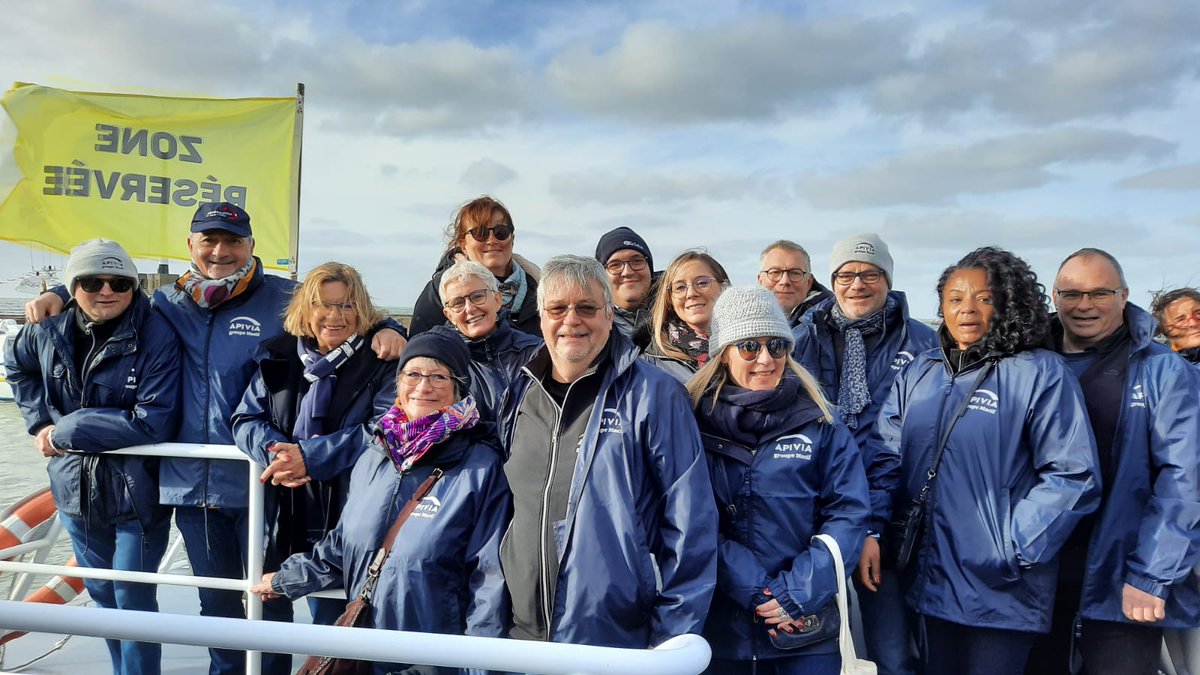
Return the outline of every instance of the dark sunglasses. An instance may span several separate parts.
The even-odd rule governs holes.
[[[487,240],[490,234],[494,234],[497,241],[504,241],[508,239],[512,236],[514,229],[512,225],[504,224],[500,224],[493,227],[486,227],[480,226],[467,231],[476,241],[483,242]]]
[[[739,354],[744,360],[753,361],[757,359],[761,349],[765,346],[769,355],[774,359],[779,359],[785,356],[788,350],[788,342],[785,338],[776,337],[767,339],[765,342],[754,339],[743,340],[734,344]]]
[[[558,305],[543,307],[542,313],[556,320],[565,318],[569,311],[574,310],[577,316],[580,318],[588,319],[594,317],[600,312],[601,308],[595,305],[587,304],[582,304],[578,305]]]
[[[95,277],[81,277],[76,280],[80,288],[87,293],[95,293],[100,292],[106,282],[113,293],[122,293],[127,292],[133,289],[135,283],[132,279],[121,277],[106,279]]]

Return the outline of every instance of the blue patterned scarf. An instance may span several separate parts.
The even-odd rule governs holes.
[[[361,348],[366,340],[354,333],[342,345],[323,355],[316,348],[311,338],[297,338],[297,353],[305,368],[303,376],[310,383],[310,387],[301,399],[298,413],[293,429],[293,438],[298,441],[324,434],[325,417],[336,385],[336,370],[350,359]]]
[[[886,314],[895,308],[895,300],[889,296],[882,309],[863,319],[853,320],[846,317],[838,304],[834,303],[830,312],[830,318],[835,328],[843,333],[845,343],[840,373],[839,391],[836,404],[841,418],[849,429],[858,429],[858,416],[871,402],[871,393],[867,376],[867,358],[864,338],[882,332]]]

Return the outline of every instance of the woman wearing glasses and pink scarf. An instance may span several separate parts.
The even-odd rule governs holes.
[[[349,497],[339,524],[310,551],[289,557],[277,573],[266,574],[254,590],[265,598],[286,597],[292,599],[323,589],[342,586],[350,597],[356,597],[366,582],[371,561],[403,506],[435,474],[439,476],[402,526],[379,573],[371,600],[373,628],[502,638],[511,614],[499,563],[499,543],[511,515],[510,496],[494,425],[480,419],[470,388],[469,354],[461,339],[437,330],[413,337],[400,360],[394,404],[380,420],[375,441],[357,462],[351,477]],[[375,673],[403,671],[411,665],[376,663]],[[443,671],[426,667],[419,672]]]
[[[778,675],[792,674],[835,675],[840,671],[836,601],[838,583],[831,551],[810,541],[815,534],[830,534],[838,543],[846,570],[857,563],[870,510],[866,477],[854,437],[833,413],[814,378],[791,358],[793,334],[773,294],[763,287],[728,288],[715,302],[708,345],[710,359],[687,384],[705,447],[719,516],[718,583],[704,631],[714,653],[707,673]]]
[[[409,333],[415,335],[445,323],[439,292],[440,283],[444,271],[459,260],[471,260],[485,266],[498,280],[504,308],[509,311],[508,320],[519,330],[540,337],[541,333],[536,304],[536,291],[540,274],[539,268],[513,252],[515,230],[510,212],[499,200],[485,195],[463,204],[456,212],[446,231],[447,248],[437,266],[435,273],[415,301]]]

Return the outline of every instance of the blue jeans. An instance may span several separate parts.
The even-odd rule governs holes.
[[[852,576],[856,590],[862,622],[863,636],[866,648],[866,658],[876,663],[879,675],[913,675],[920,671],[916,646],[912,628],[915,624],[913,614],[905,602],[901,580],[896,572],[886,569],[881,572],[882,584],[877,585],[877,591],[873,592],[863,587],[856,572]]]
[[[195,575],[234,579],[244,578],[247,550],[248,508],[227,508],[215,509],[182,506],[175,509],[176,523],[183,537],[190,564]],[[235,618],[245,618],[242,592],[199,588],[201,615]],[[240,675],[245,672],[245,651],[209,648],[211,662],[209,675]],[[284,598],[263,603],[263,616],[266,620],[290,622],[292,618],[292,603]],[[291,654],[262,654],[263,673],[274,675],[288,675],[291,671]],[[278,562],[266,561],[266,569],[278,569]],[[264,553],[271,555],[268,546]]]
[[[150,516],[146,528],[133,516],[101,516],[99,509],[84,517],[61,515],[61,521],[71,539],[76,559],[81,567],[146,572],[155,572],[167,547],[170,525],[170,511],[163,508]],[[150,611],[158,611],[155,585],[87,579],[84,583],[93,601],[102,608]],[[106,640],[115,675],[157,675],[161,668],[161,645],[156,643]]]

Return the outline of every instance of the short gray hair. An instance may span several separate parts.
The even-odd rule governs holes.
[[[493,273],[480,263],[469,260],[458,261],[446,270],[441,277],[438,290],[440,299],[444,304],[446,300],[446,289],[451,283],[460,282],[464,283],[470,279],[474,278],[484,282],[489,291],[498,291],[499,283]]]
[[[557,290],[564,286],[571,286],[578,289],[589,290],[589,283],[594,280],[602,290],[605,311],[613,308],[613,292],[605,269],[595,258],[572,255],[560,255],[549,259],[542,268],[541,278],[537,290],[537,307],[540,313],[544,308],[546,295],[549,290]]]
[[[782,239],[771,243],[760,252],[760,266],[770,252],[776,249],[783,249],[788,251],[797,252],[804,256],[810,272],[812,266],[811,261],[811,257],[804,247],[790,240]]]
[[[1059,265],[1058,272],[1070,261],[1078,257],[1099,257],[1107,260],[1114,268],[1118,274],[1122,288],[1127,288],[1128,286],[1122,267],[1115,257],[1106,251],[1097,248],[1085,247],[1067,256]]]

